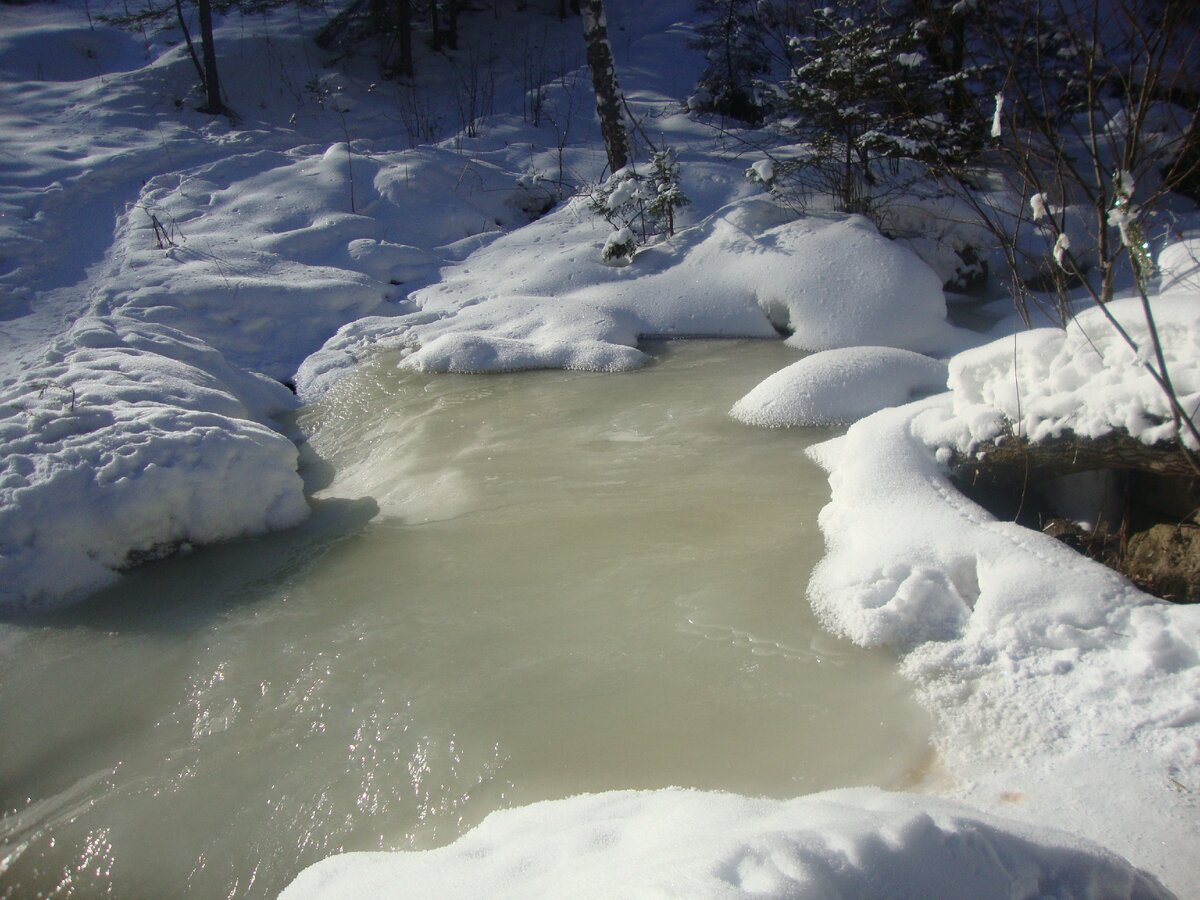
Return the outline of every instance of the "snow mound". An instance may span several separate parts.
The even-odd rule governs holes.
[[[1120,428],[1147,444],[1174,439],[1175,431],[1167,399],[1145,368],[1145,363],[1154,362],[1145,315],[1136,297],[1111,302],[1107,308],[1141,349],[1136,355],[1106,320],[1101,309],[1090,309],[1078,315],[1065,329],[1045,328],[1019,333],[956,356],[950,364],[949,383],[954,393],[954,411],[967,430],[955,440],[962,448],[1000,436],[1009,427],[1035,442],[1070,432],[1092,438]],[[1200,293],[1178,291],[1155,298],[1153,312],[1172,381],[1185,410],[1200,408]]]
[[[805,358],[770,376],[735,404],[730,413],[732,417],[747,424],[768,427],[811,426],[851,422],[884,408],[904,404],[919,394],[945,390],[947,368],[945,363],[910,351],[878,347],[855,347],[821,352]]]
[[[947,802],[864,789],[833,791],[784,802],[674,789],[654,792],[623,792],[579,797],[493,813],[477,828],[446,848],[410,853],[353,853],[332,857],[305,870],[281,895],[281,900],[375,897],[641,897],[645,896],[730,897],[852,897],[866,900],[899,897],[985,897],[1166,898],[1172,895],[1153,878],[1092,843],[1060,832],[1016,824]]]
[[[269,426],[269,417],[293,406],[293,398],[281,384],[234,368],[204,343],[167,328],[118,318],[86,317],[48,349],[44,365],[6,390],[0,401],[0,606],[9,610],[71,601],[114,580],[117,571],[138,559],[184,543],[213,541],[294,525],[308,515],[293,444]]]
[[[1147,599],[1120,577],[1053,540],[1013,523],[999,522],[957,492],[933,451],[956,432],[949,393],[894,409],[886,409],[856,423],[845,436],[812,448],[811,455],[830,472],[832,500],[819,516],[827,551],[808,584],[810,599],[824,625],[866,647],[890,645],[905,651],[928,641],[950,641],[976,635],[990,643],[1012,641],[1022,648],[1068,646],[1077,633],[1059,620],[1064,611],[1052,604],[1060,578],[1070,573],[1077,586],[1088,585],[1088,601],[1070,604],[1070,620],[1074,629],[1103,628],[1120,603],[1142,604]],[[1059,570],[1052,582],[1041,585],[1038,574],[1047,563]]]
[[[301,362],[344,323],[374,314],[403,312],[407,284],[429,282],[464,238],[493,238],[504,228],[526,223],[533,198],[514,176],[491,164],[437,148],[367,155],[344,142],[321,149],[303,148],[286,154],[270,151],[236,155],[190,172],[153,178],[120,224],[116,255],[97,301],[106,309],[136,309],[142,319],[167,325],[202,339],[233,362],[283,379],[291,377]]]
[[[1164,292],[1181,289],[1200,293],[1200,237],[1189,237],[1168,245],[1160,252],[1157,262],[1161,275],[1161,290]]]
[[[903,667],[936,717],[941,760],[964,781],[958,796],[980,806],[1079,832],[1140,862],[1186,893],[1200,883],[1189,847],[1199,838],[1191,789],[1200,765],[1200,608],[1162,603],[1141,592],[1125,578],[1040,532],[997,519],[957,491],[947,464],[976,441],[1000,434],[1011,415],[1034,440],[1065,430],[1096,435],[1121,426],[1145,441],[1167,436],[1159,391],[1096,311],[1088,311],[1069,328],[1030,331],[954,357],[949,365],[951,392],[879,412],[855,423],[845,435],[810,451],[830,473],[831,501],[819,516],[827,550],[809,582],[809,599],[824,626],[864,646],[890,646],[904,654]],[[1178,292],[1154,299],[1154,311],[1181,398],[1194,407],[1200,400],[1200,296]],[[1108,306],[1135,338],[1145,338],[1139,301],[1122,300]]]
[[[537,341],[468,333],[447,333],[435,339],[404,362],[407,367],[427,372],[471,373],[549,368],[594,371],[620,371],[638,367],[645,362],[646,356],[634,348],[598,341],[567,341],[559,340]]]
[[[75,25],[49,25],[12,30],[0,36],[0,78],[15,82],[75,82],[119,72],[125,72],[145,64],[145,52],[133,35],[117,28],[103,25],[88,26],[82,23]]]
[[[759,297],[775,323],[794,331],[789,343],[803,350],[822,350],[858,345],[876,345],[917,350],[936,349],[951,329],[944,322],[946,307],[940,279],[914,252],[884,237],[866,218],[855,216],[827,222],[807,218],[769,231],[759,239],[768,251],[751,257],[741,266],[750,268]]]
[[[606,370],[628,368],[645,360],[634,348],[642,337],[777,337],[779,328],[794,331],[791,344],[814,351],[870,344],[937,354],[961,348],[965,338],[945,321],[946,308],[938,277],[911,251],[885,238],[864,217],[802,219],[758,197],[732,202],[670,240],[638,251],[630,265],[615,267],[602,263],[599,251],[605,231],[575,204],[566,204],[545,217],[486,243],[457,264],[443,269],[438,282],[414,291],[409,298],[421,312],[349,327],[306,361],[297,380],[306,399],[359,359],[369,343],[416,350],[408,365],[430,371],[485,371],[553,365]]]

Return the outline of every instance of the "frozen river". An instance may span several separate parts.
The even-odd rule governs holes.
[[[863,651],[821,632],[804,599],[805,582],[823,547],[815,518],[829,495],[824,475],[802,451],[833,432],[751,429],[727,418],[729,405],[770,373],[797,359],[795,352],[770,341],[651,344],[652,366],[626,374],[542,372],[481,376],[423,376],[396,369],[396,356],[372,360],[296,423],[310,438],[306,475],[315,494],[313,520],[292,532],[197,551],[136,569],[118,587],[51,618],[0,622],[0,898],[49,894],[127,897],[273,896],[305,865],[343,849],[425,848],[449,842],[497,808],[585,792],[676,785],[782,797],[843,785],[912,786],[929,762],[928,726],[887,654]]]

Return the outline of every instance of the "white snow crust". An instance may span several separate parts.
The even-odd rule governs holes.
[[[0,393],[0,571],[7,606],[43,606],[73,600],[111,581],[131,559],[191,543],[210,542],[294,525],[308,516],[293,443],[270,426],[270,417],[291,408],[295,400],[282,384],[232,367],[212,348],[175,330],[122,317],[84,317],[47,349],[43,364]]]
[[[958,492],[945,469],[953,449],[967,453],[977,440],[996,435],[1007,411],[1035,441],[1069,429],[1094,436],[1123,426],[1145,441],[1164,437],[1161,396],[1097,312],[1086,312],[1069,328],[1025,332],[956,356],[950,363],[951,392],[880,412],[853,425],[845,436],[815,447],[812,454],[830,473],[832,500],[819,517],[827,549],[809,584],[810,600],[825,626],[865,646],[891,646],[903,653],[903,667],[938,720],[937,745],[942,758],[961,780],[956,793],[974,803],[1084,833],[1161,874],[1178,889],[1200,885],[1200,869],[1189,850],[1200,838],[1195,785],[1200,769],[1200,608],[1157,602],[1122,577],[1037,531],[996,519]],[[1153,306],[1173,375],[1190,404],[1196,404],[1198,294],[1177,293],[1157,298]],[[1142,321],[1139,301],[1127,298],[1109,306],[1135,337]]]
[[[949,384],[954,394],[954,413],[968,431],[956,441],[963,446],[995,438],[1009,428],[1034,442],[1069,432],[1086,437],[1097,437],[1119,428],[1147,444],[1171,440],[1176,434],[1168,400],[1146,367],[1156,363],[1143,306],[1137,297],[1110,302],[1106,308],[1138,347],[1136,353],[1111,325],[1100,308],[1089,309],[1076,316],[1065,329],[1047,328],[1021,332],[955,356],[950,365]],[[1170,376],[1183,408],[1195,411],[1200,404],[1200,291],[1177,289],[1153,299],[1154,318]]]
[[[831,791],[784,802],[677,790],[590,795],[493,813],[480,826],[448,847],[424,852],[345,854],[312,866],[285,890],[280,900],[355,898],[595,897],[784,898],[985,898],[1047,896],[1085,898],[1168,898],[1170,891],[1120,858],[1080,838],[979,813],[957,804],[869,789]]]
[[[729,414],[747,424],[769,427],[814,426],[849,423],[884,408],[904,404],[918,394],[940,392],[946,386],[947,368],[945,363],[910,351],[876,347],[854,347],[815,353],[772,375],[736,403]]]

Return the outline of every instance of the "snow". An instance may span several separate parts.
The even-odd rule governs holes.
[[[1170,243],[1160,251],[1157,262],[1161,277],[1161,292],[1167,292],[1177,289],[1182,289],[1200,292],[1200,237],[1192,236]]]
[[[614,263],[627,264],[632,254],[632,249],[636,249],[636,239],[630,228],[622,227],[612,232],[606,239],[601,254],[601,259]],[[619,189],[612,194],[614,198],[619,193]],[[625,182],[626,186],[631,182]]]
[[[992,517],[955,490],[946,462],[1014,426],[1031,439],[1125,429],[1147,443],[1172,436],[1169,411],[1145,367],[1154,357],[1128,349],[1096,310],[1081,312],[1067,328],[1013,332],[1013,316],[1001,316],[986,339],[947,324],[943,285],[960,269],[964,248],[992,249],[958,204],[915,194],[890,212],[889,239],[864,217],[785,210],[743,177],[748,163],[678,103],[692,81],[681,55],[691,3],[667,2],[645,9],[610,0],[614,22],[636,16],[644,36],[616,42],[629,102],[679,154],[688,206],[673,237],[643,246],[625,266],[604,265],[600,254],[612,230],[556,185],[598,179],[605,165],[580,72],[548,73],[546,121],[539,126],[508,113],[453,130],[394,84],[377,90],[366,59],[334,77],[311,58],[304,15],[228,20],[219,31],[226,84],[241,127],[192,111],[192,67],[182,48],[81,22],[77,5],[7,7],[0,29],[0,181],[0,609],[28,611],[83,599],[141,557],[296,524],[308,514],[295,446],[280,417],[319,395],[376,349],[403,349],[403,366],[431,373],[554,367],[616,372],[645,364],[643,337],[779,337],[810,355],[765,381],[734,408],[740,420],[774,426],[859,421],[814,453],[829,471],[832,499],[820,518],[827,553],[810,580],[810,599],[826,627],[865,646],[890,646],[937,720],[936,745],[951,783],[931,786],[969,804],[860,789],[781,802],[673,791],[583,797],[498,813],[453,846],[423,854],[336,857],[302,875],[288,895],[385,893],[409,884],[468,895],[644,893],[887,896],[985,895],[1168,896],[1100,843],[1185,895],[1199,892],[1197,802],[1200,780],[1200,608],[1167,606],[1048,537]],[[1184,229],[1161,249],[1154,308],[1175,385],[1188,409],[1200,404],[1200,241]],[[1143,349],[1148,337],[1140,300],[1126,296],[1108,307]],[[1088,265],[1086,213],[1069,205],[1061,214],[1076,260]],[[525,109],[524,87],[500,82],[497,109]],[[1048,233],[1027,231],[1019,240],[1045,261],[1053,255]],[[987,202],[1020,218],[1028,198],[995,194]],[[766,159],[751,166],[761,182],[775,174]],[[992,130],[999,135],[1004,98],[997,94]],[[451,84],[443,68],[425,84]]]
[[[138,67],[145,63],[145,55],[136,38],[127,32],[109,26],[89,27],[84,21],[73,24],[46,24],[13,29],[0,36],[0,77],[14,81],[77,82]]]
[[[1070,835],[978,813],[960,805],[866,789],[831,791],[785,802],[685,791],[615,792],[497,812],[451,846],[431,851],[403,853],[357,853],[335,856],[306,870],[281,896],[281,900],[375,897],[630,897],[634,896],[862,898],[909,897],[991,897],[1166,898],[1172,895],[1158,883],[1100,847]]]
[[[939,392],[945,389],[947,370],[946,363],[909,351],[876,347],[855,347],[816,353],[772,375],[735,404],[731,411],[732,417],[748,424],[770,427],[813,426],[849,423],[884,408],[904,404],[918,394]]]
[[[572,203],[477,250],[463,266],[443,272],[439,282],[409,295],[421,312],[363,321],[342,331],[305,362],[296,379],[302,398],[315,397],[371,345],[411,348],[406,365],[425,371],[492,371],[503,368],[541,367],[546,359],[567,359],[571,367],[605,370],[629,368],[642,359],[635,343],[642,337],[682,336],[775,337],[777,328],[795,331],[788,342],[802,349],[823,350],[871,343],[923,352],[944,352],[962,345],[965,337],[945,321],[945,302],[937,276],[911,251],[886,239],[864,217],[801,219],[758,196],[731,202],[667,242],[642,249],[631,266],[605,266],[593,248],[602,227]]]
[[[939,720],[938,751],[964,781],[958,794],[986,808],[1002,806],[1005,795],[1021,794],[1021,817],[1053,823],[1090,836],[1182,885],[1196,885],[1200,874],[1186,848],[1199,838],[1193,789],[1200,759],[1200,609],[1156,602],[1121,577],[1034,530],[996,519],[957,492],[943,463],[1002,433],[1010,420],[1033,442],[1065,432],[1095,437],[1121,427],[1145,442],[1161,441],[1173,433],[1161,391],[1095,309],[1078,315],[1069,328],[1022,332],[955,356],[950,363],[949,392],[871,416],[812,452],[829,473],[833,500],[820,516],[827,552],[810,579],[810,600],[825,626],[865,646],[891,646],[904,653],[903,667]],[[1170,370],[1187,408],[1198,404],[1200,293],[1177,291],[1154,299],[1154,309]],[[1127,297],[1108,306],[1136,340],[1145,341],[1145,324],[1139,300]]]
[[[74,600],[111,581],[128,560],[182,544],[209,542],[295,525],[309,514],[296,466],[297,448],[269,424],[270,417],[293,407],[293,397],[280,383],[233,368],[213,349],[179,331],[122,317],[84,317],[46,350],[45,362],[0,395],[0,559],[8,606],[38,606]]]
[[[1029,202],[1032,221],[1039,222],[1047,216],[1047,206],[1049,202],[1047,195],[1040,192],[1032,195]]]
[[[816,459],[830,471],[832,500],[819,517],[827,552],[809,582],[810,600],[825,626],[866,646],[892,646],[903,654],[903,668],[939,721],[937,743],[942,758],[961,780],[956,794],[976,804],[1086,834],[1165,877],[1178,890],[1200,878],[1189,849],[1199,837],[1193,789],[1200,757],[1200,609],[1156,602],[1121,577],[1038,532],[994,518],[955,490],[937,452],[966,431],[955,416],[953,395],[944,394],[864,418],[840,438],[815,448]]]
[[[753,177],[763,184],[769,184],[774,178],[775,174],[773,161],[769,159],[764,159],[756,162],[751,166],[749,172],[753,173]]]
[[[966,428],[956,442],[965,446],[999,437],[1010,427],[1035,443],[1067,432],[1094,438],[1120,428],[1148,445],[1173,438],[1175,430],[1168,400],[1147,369],[1147,364],[1156,364],[1150,349],[1149,329],[1139,298],[1126,298],[1109,303],[1107,309],[1142,351],[1136,355],[1096,307],[1078,314],[1065,329],[1049,328],[1021,332],[958,355],[950,362],[950,387],[953,392],[955,416]],[[1154,316],[1171,379],[1184,409],[1195,410],[1200,402],[1200,292],[1173,291],[1154,299]]]
[[[1067,254],[1071,247],[1070,236],[1065,232],[1060,232],[1056,238],[1052,253],[1055,261],[1061,269],[1068,272]]]

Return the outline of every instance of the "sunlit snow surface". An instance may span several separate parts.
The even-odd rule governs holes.
[[[1151,343],[1149,326],[1139,297],[1128,297],[1079,313],[1065,329],[1034,329],[958,355],[951,363],[949,384],[953,392],[955,417],[968,430],[955,441],[965,448],[976,442],[998,438],[1007,427],[1035,442],[1069,433],[1094,438],[1119,428],[1148,445],[1175,438],[1172,410],[1165,394],[1146,367],[1158,365]],[[1200,406],[1200,284],[1167,274],[1171,289],[1153,298],[1154,326],[1164,347],[1168,372],[1181,407],[1195,415]],[[1141,350],[1136,354],[1109,321],[1106,311]],[[1192,449],[1200,449],[1187,431],[1182,435]],[[1170,245],[1163,254],[1174,256],[1181,245]]]
[[[588,97],[573,32],[548,24],[559,67],[548,76],[546,120],[526,122],[520,79],[498,81],[497,110],[474,139],[455,134],[450,95],[425,108],[394,83],[379,86],[369,60],[350,61],[345,75],[325,69],[304,38],[305,16],[228,21],[220,31],[226,87],[242,127],[192,111],[194,73],[183,49],[83,24],[77,5],[7,7],[0,29],[0,180],[0,577],[4,608],[42,607],[81,597],[145,554],[292,524],[307,512],[293,445],[271,423],[296,402],[273,379],[293,378],[303,400],[318,397],[379,348],[400,350],[406,367],[430,372],[549,367],[623,370],[646,362],[637,342],[646,335],[770,336],[783,327],[808,351],[876,345],[944,358],[980,340],[946,325],[940,275],[956,239],[890,243],[862,219],[815,215],[799,221],[745,183],[746,149],[680,111],[700,61],[685,48],[692,3],[610,0],[608,10],[626,93],[679,152],[692,205],[682,212],[679,234],[615,269],[597,259],[608,229],[558,193],[557,180],[597,178],[604,167]],[[1166,607],[1039,535],[994,520],[953,491],[936,453],[986,437],[1018,401],[1029,432],[1125,426],[1146,439],[1165,435],[1157,394],[1091,313],[1069,331],[1010,337],[950,361],[951,393],[874,414],[818,453],[830,472],[833,500],[820,519],[829,553],[816,572],[812,602],[829,627],[867,645],[894,647],[938,720],[938,744],[963,799],[1016,817],[1079,831],[1151,869],[1183,896],[1200,892],[1196,797],[1200,787],[1200,625],[1193,609]],[[812,362],[803,378],[774,383],[778,401],[808,391],[807,409],[847,420],[927,390],[941,363],[931,358],[919,376],[867,352],[850,371]],[[1190,232],[1162,252],[1163,314],[1183,394],[1195,394],[1195,236]],[[911,802],[848,794],[855,813],[818,819],[830,843],[862,848],[870,804]],[[564,804],[567,820],[595,803],[629,810],[629,828],[675,801],[651,796]],[[554,806],[516,815],[521,828],[571,836]],[[702,796],[686,801],[738,819],[755,819],[750,801]],[[1023,858],[1047,878],[1063,862],[1040,833]],[[722,883],[784,891],[792,881],[748,872]],[[1138,884],[1108,867],[1094,893]],[[915,860],[924,860],[917,827],[911,840],[884,839]],[[1086,850],[1068,878],[1083,878],[1098,856]],[[566,844],[562,865],[603,843]],[[917,205],[912,215],[924,222],[957,218]],[[430,71],[426,85],[454,83],[445,67]],[[548,216],[521,228],[534,212],[563,199]],[[946,869],[930,862],[921,871],[940,884]],[[1055,890],[1029,874],[1030,893]],[[1021,209],[1027,197],[995,199]]]
[[[309,869],[281,895],[281,900],[376,898],[658,897],[719,898],[752,897],[876,900],[891,898],[1008,898],[1012,897],[1165,898],[1173,896],[1154,879],[1132,869],[1126,861],[1078,837],[982,814],[957,804],[867,789],[821,793],[786,802],[674,790],[651,793],[616,792],[499,812],[451,847],[422,853],[354,854],[330,859]]]
[[[865,646],[892,646],[907,653],[902,664],[940,720],[939,748],[963,781],[960,794],[984,806],[1009,806],[1015,814],[1081,831],[1161,873],[1185,895],[1200,883],[1200,865],[1187,848],[1200,844],[1197,787],[1200,765],[1200,606],[1177,606],[1152,599],[1115,573],[1048,537],[1014,523],[999,521],[956,491],[941,460],[997,433],[1000,410],[1008,411],[1029,435],[1046,436],[1067,428],[1094,435],[1122,427],[1149,442],[1166,435],[1162,394],[1095,311],[1088,311],[1069,327],[1020,333],[955,357],[950,364],[952,392],[864,418],[845,435],[811,451],[829,471],[833,499],[820,516],[827,549],[808,587],[813,607],[830,628]],[[1196,404],[1200,373],[1200,292],[1174,292],[1153,300],[1167,360],[1185,403]],[[1122,299],[1109,307],[1134,337],[1146,339],[1140,302]]]
[[[942,392],[946,387],[946,363],[909,351],[877,347],[852,347],[813,354],[787,367],[763,382],[734,405],[730,415],[746,424],[770,427],[815,426],[851,422],[884,408],[902,404],[920,395]]]

